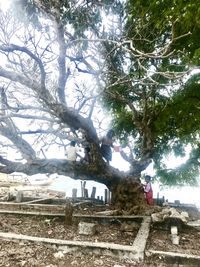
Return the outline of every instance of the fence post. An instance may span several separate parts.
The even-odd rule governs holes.
[[[92,189],[91,198],[93,198],[94,200],[96,193],[96,187],[93,187]]]
[[[73,200],[77,198],[77,190],[78,189],[74,188],[72,190],[72,198]]]

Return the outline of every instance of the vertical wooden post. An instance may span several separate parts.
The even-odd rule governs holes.
[[[83,183],[81,180],[81,195],[82,199],[84,196]]]
[[[84,198],[88,198],[88,189],[84,188]]]
[[[81,197],[85,198],[86,196],[85,195],[85,191],[86,181],[81,181]]]
[[[106,205],[108,202],[108,189],[106,189],[104,190],[104,194],[105,198],[104,196],[105,202]]]
[[[77,190],[78,189],[74,188],[72,190],[72,198],[74,201],[77,197]]]
[[[73,206],[71,202],[69,201],[71,200],[66,199],[65,212],[65,224],[67,225],[71,225],[72,223],[72,222]]]
[[[158,191],[157,196],[156,204],[158,205],[162,204],[160,202],[159,196],[159,193]]]
[[[107,199],[109,205],[111,202],[111,193],[108,189],[108,201]]]
[[[16,202],[18,203],[23,202],[23,191],[18,191],[16,197]]]
[[[93,198],[94,200],[96,193],[96,187],[93,187],[92,189],[91,198]]]

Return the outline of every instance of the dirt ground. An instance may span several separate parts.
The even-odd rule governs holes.
[[[120,260],[109,256],[89,255],[83,252],[65,253],[55,247],[42,244],[36,244],[28,242],[9,241],[1,241],[0,248],[0,266],[24,266],[31,267],[29,266],[62,267],[80,266],[89,267],[102,266],[106,267],[113,266],[122,266],[126,267],[133,266],[134,263],[128,259],[124,259]],[[138,228],[130,234],[120,230],[120,224],[104,225],[98,225],[96,234],[91,237],[87,236],[87,238],[78,234],[76,225],[70,226],[65,225],[64,219],[58,218],[48,219],[44,217],[0,215],[0,231],[5,232],[9,232],[34,236],[54,238],[66,240],[98,241],[99,242],[104,241],[113,243],[128,244],[132,241],[137,233]]]
[[[180,240],[180,244],[178,245],[173,245],[171,239],[170,231],[157,229],[151,229],[147,244],[147,249],[163,251],[171,251],[175,252],[188,254],[199,255],[200,257],[200,231],[198,231],[192,228],[185,228],[187,229],[182,229],[179,233]]]
[[[5,232],[11,232],[16,234],[20,234],[41,237],[52,238],[66,240],[82,241],[99,242],[106,242],[119,244],[126,245],[130,245],[133,241],[137,233],[139,228],[139,224],[135,223],[133,228],[132,226],[131,231],[124,231],[124,228],[126,228],[126,223],[118,224],[120,223],[102,224],[97,224],[96,231],[95,235],[91,236],[79,235],[78,232],[78,226],[73,224],[74,225],[66,225],[64,219],[56,217],[52,219],[49,219],[44,217],[30,216],[26,216],[0,215],[0,231]]]
[[[66,253],[55,246],[50,246],[43,244],[20,241],[11,241],[1,240],[0,245],[0,266],[4,267],[8,266],[13,267],[23,266],[28,267],[43,267],[91,267],[101,266],[106,267],[124,267],[139,266],[143,267],[186,266],[199,266],[197,265],[186,265],[166,263],[161,257],[145,258],[144,263],[137,263],[127,258],[112,257],[103,255],[85,254],[84,251],[73,252],[73,251]],[[127,224],[123,223],[117,223],[98,225],[96,234],[92,237],[79,235],[77,229],[77,225],[66,226],[63,218],[55,218],[51,219],[37,216],[6,215],[0,214],[0,231],[33,236],[54,238],[58,239],[87,241],[100,242],[107,242],[127,245],[131,245],[136,235],[140,225],[136,223],[130,230]],[[180,245],[172,245],[169,231],[161,228],[158,229],[152,225],[147,243],[147,249],[186,253],[192,254],[200,256],[200,231],[193,228],[182,228],[180,232]],[[200,218],[199,214],[194,213],[193,219]]]

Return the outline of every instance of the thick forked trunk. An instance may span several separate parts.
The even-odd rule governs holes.
[[[131,214],[131,213],[136,214],[141,212],[145,209],[146,203],[143,188],[140,182],[132,179],[134,178],[128,177],[125,179],[123,179],[111,185],[112,199],[112,204],[118,209],[126,211]]]

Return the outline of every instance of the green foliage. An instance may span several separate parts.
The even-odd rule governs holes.
[[[120,1],[103,0],[100,4],[87,1],[71,1],[63,0],[57,1],[41,0],[37,2],[33,0],[13,0],[12,4],[13,10],[19,18],[27,18],[26,22],[27,21],[32,22],[36,28],[40,26],[39,18],[40,16],[52,18],[62,21],[63,25],[71,25],[74,31],[73,38],[79,38],[84,36],[86,30],[92,30],[97,32],[101,24],[102,19],[101,15],[102,11],[109,13],[111,8],[113,13],[117,12],[119,9]],[[24,15],[19,17],[19,13]]]
[[[143,70],[138,64],[137,58],[119,49],[118,52],[111,53],[112,49],[108,47],[109,57],[107,61],[108,70],[107,85],[109,86],[104,96],[104,101],[107,108],[112,111],[113,119],[113,124],[120,139],[132,136],[135,141],[135,157],[139,155],[145,140],[143,136],[144,134],[138,126],[137,120],[143,122],[142,129],[148,129],[153,140],[152,155],[157,170],[157,175],[164,183],[168,184],[195,183],[195,179],[198,175],[198,165],[189,160],[184,164],[178,168],[173,170],[166,170],[166,166],[162,164],[164,157],[172,153],[176,156],[184,157],[186,153],[186,147],[190,144],[194,149],[199,137],[200,123],[200,91],[199,74],[192,74],[186,82],[186,78],[178,80],[180,82],[173,86],[173,78],[161,73],[174,73],[174,77],[181,72],[187,71],[194,64],[199,65],[200,43],[199,45],[200,26],[199,19],[200,5],[194,0],[167,0],[163,1],[151,0],[131,0],[126,2],[125,17],[125,22],[123,30],[123,38],[126,40],[131,40],[134,47],[145,54],[157,51],[166,56],[154,57],[141,57],[140,62],[144,66]],[[157,84],[146,81],[142,86],[140,81],[146,79],[147,74],[144,68],[148,69],[152,68],[158,72],[151,76]],[[131,103],[137,111],[137,115],[130,110],[127,103]],[[123,77],[132,82],[116,82],[123,79]],[[166,46],[167,50],[163,52]]]
[[[168,169],[159,162],[156,163],[156,170],[157,168],[156,176],[161,178],[160,179],[160,183],[161,181],[163,185],[171,185],[169,186],[176,185],[181,185],[185,184],[192,185],[197,185],[197,181],[196,179],[199,175],[199,160],[198,162],[200,155],[200,147],[198,146],[197,145],[195,149],[194,147],[190,153],[190,156],[186,163],[180,165],[180,166],[173,169]]]
[[[35,27],[39,29],[41,28],[41,24],[39,20],[38,15],[40,13],[39,9],[33,0],[13,0],[11,3],[11,5],[12,11],[15,17],[26,24],[32,23]]]
[[[183,139],[187,140],[188,136],[193,134],[199,130],[200,130],[200,114],[199,110],[200,92],[200,85],[199,83],[200,75],[197,74],[192,76],[184,86],[173,95],[173,98],[170,99],[163,110],[159,113],[159,117],[155,121],[155,128],[158,135],[163,134],[168,135],[169,139],[177,137]]]
[[[196,178],[199,174],[199,170],[198,166],[193,165],[192,166],[190,162],[188,164],[186,163],[183,164],[177,168],[173,169],[174,170],[160,169],[158,167],[156,174],[157,177],[160,177],[160,182],[164,185],[172,186],[177,185],[191,185],[195,186],[198,184]]]
[[[138,46],[143,45],[143,38],[148,38],[149,41],[144,48],[144,51],[149,51],[155,48],[155,44],[160,45],[164,44],[167,39],[172,38],[174,39],[171,49],[184,50],[190,58],[192,58],[199,46],[198,38],[200,31],[200,21],[199,17],[200,11],[200,7],[199,3],[195,0],[166,0],[162,1],[152,0],[142,0],[132,1],[128,1],[127,10],[129,13],[126,29],[130,37],[137,34],[140,39]],[[191,33],[188,35],[184,36],[186,33]],[[137,21],[137,27],[135,25]],[[179,38],[181,36],[184,37]]]

